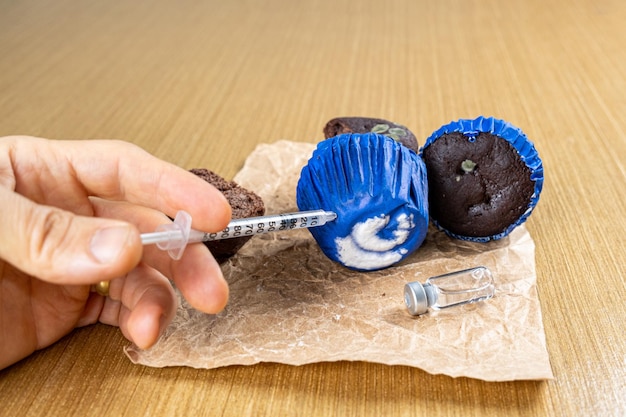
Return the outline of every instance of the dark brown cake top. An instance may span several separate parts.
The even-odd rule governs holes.
[[[211,184],[224,194],[232,208],[232,219],[262,216],[265,211],[263,200],[256,194],[242,187],[235,182],[226,180],[217,174],[207,169],[201,168],[197,168],[190,171]]]
[[[531,180],[529,168],[521,159],[516,149],[506,140],[487,132],[478,133],[471,141],[461,132],[451,132],[443,135],[423,149],[423,157],[427,167],[428,175],[430,214],[444,229],[461,236],[480,237],[497,235],[519,219],[529,207],[534,191],[535,183]]]
[[[349,133],[376,133],[390,137],[410,149],[417,152],[419,147],[416,138],[412,132],[404,126],[384,119],[363,117],[338,117],[328,121],[323,130],[326,139],[342,134]]]

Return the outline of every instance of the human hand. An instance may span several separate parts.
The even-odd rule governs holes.
[[[176,310],[176,299],[170,280],[174,281],[177,287],[192,306],[206,313],[216,313],[224,307],[228,298],[228,287],[218,265],[204,244],[189,245],[180,261],[174,261],[164,252],[153,246],[141,246],[140,232],[150,232],[181,210],[191,213],[194,228],[211,232],[222,230],[230,220],[230,206],[222,194],[209,184],[183,169],[155,158],[134,145],[119,141],[56,141],[27,137],[6,137],[0,139],[0,367],[1,369],[58,340],[74,328],[98,322],[119,326],[124,336],[141,348],[150,347],[173,318]],[[110,279],[109,297],[104,297],[89,290],[93,283]]]

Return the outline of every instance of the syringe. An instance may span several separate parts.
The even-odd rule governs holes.
[[[160,225],[155,232],[141,234],[142,245],[156,244],[159,249],[166,250],[173,259],[180,259],[188,243],[194,243],[257,235],[270,232],[290,230],[320,226],[336,219],[338,214],[330,211],[320,210],[307,211],[238,219],[231,221],[225,229],[216,233],[209,233],[191,229],[191,215],[183,210],[178,212],[173,223]]]

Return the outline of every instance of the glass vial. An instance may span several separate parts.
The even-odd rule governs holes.
[[[495,290],[492,273],[488,268],[481,266],[429,278],[424,284],[417,282],[407,283],[404,288],[404,297],[405,303],[411,315],[420,315],[426,313],[429,308],[437,310],[460,305],[482,301],[493,297]]]

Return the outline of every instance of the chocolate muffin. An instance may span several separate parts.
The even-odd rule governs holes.
[[[416,153],[388,137],[371,133],[361,134],[350,133],[339,135],[320,142],[302,171],[296,188],[296,202],[300,210],[322,209],[335,212],[337,219],[322,226],[309,229],[322,251],[328,258],[354,270],[369,271],[386,268],[400,262],[420,247],[426,236],[429,224],[426,169],[424,163]]]
[[[449,124],[437,130],[426,142],[420,153],[426,165],[428,179],[430,216],[434,223],[453,237],[474,241],[485,241],[502,238],[527,219],[537,202],[543,185],[543,170],[542,163],[533,145],[520,129],[504,121],[492,118],[479,117],[473,120],[463,119]]]
[[[323,130],[326,139],[342,134],[349,133],[375,133],[390,137],[417,153],[419,146],[415,136],[409,129],[404,126],[383,119],[362,117],[340,117],[329,120]]]
[[[205,169],[191,169],[190,172],[203,179],[211,184],[224,194],[228,201],[232,209],[232,219],[255,217],[264,215],[265,211],[263,200],[253,192],[242,187],[233,181],[228,181],[212,171]],[[205,242],[204,243],[209,249],[217,261],[221,264],[234,255],[252,236],[244,236],[235,238]]]

